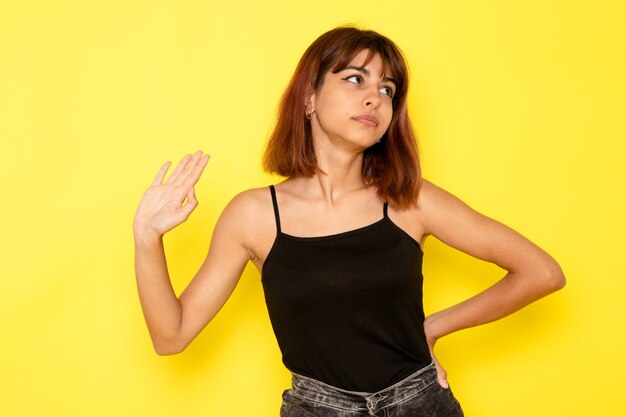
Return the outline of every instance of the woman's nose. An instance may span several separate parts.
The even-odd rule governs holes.
[[[380,101],[379,93],[377,89],[368,89],[363,101],[366,108],[376,108],[380,105],[381,99]]]

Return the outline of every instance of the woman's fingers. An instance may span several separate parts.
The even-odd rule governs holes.
[[[203,157],[202,151],[197,151],[192,157],[185,167],[183,171],[180,176],[179,181],[181,183],[185,183],[193,172]]]
[[[186,188],[195,184],[199,178],[210,157],[207,153],[203,155],[203,151],[197,151],[194,155],[189,154],[185,155],[170,175],[165,183],[170,184],[174,183],[183,187]],[[153,185],[160,185],[164,176],[161,176],[161,182],[157,183],[153,181]]]
[[[171,164],[171,162],[167,161],[160,169],[153,180],[151,185],[154,186],[161,185],[165,176],[165,175]]]
[[[434,352],[434,346],[436,342],[436,339],[432,339],[428,337],[429,332],[427,327],[425,327],[425,331],[427,335],[427,342],[431,357],[435,364],[437,373],[437,378],[440,385],[444,388],[450,388],[447,380],[447,373],[441,365],[437,359]]]
[[[203,169],[208,161],[209,157],[208,155],[203,155],[203,151],[198,151],[193,155],[187,155],[180,163],[167,181],[168,185],[172,183],[186,189],[197,182]]]
[[[175,169],[169,177],[166,183],[171,183],[175,181],[184,169],[192,157],[192,155],[188,154],[184,156]]]
[[[201,157],[200,156],[185,174],[182,184],[183,188],[192,187],[196,184],[200,177],[210,158],[208,154]]]

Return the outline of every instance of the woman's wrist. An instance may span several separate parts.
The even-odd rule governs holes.
[[[435,344],[437,340],[446,334],[441,333],[440,329],[438,327],[438,313],[434,313],[434,314],[427,316],[424,321],[424,328],[426,339],[428,343],[431,347]]]
[[[160,242],[162,239],[162,235],[152,230],[144,228],[136,228],[138,229],[133,228],[134,238],[136,244],[145,245],[149,245]]]

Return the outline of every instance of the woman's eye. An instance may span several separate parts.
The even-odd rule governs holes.
[[[356,84],[360,84],[362,81],[362,80],[361,76],[357,75],[353,75],[343,79]]]
[[[385,86],[380,89],[380,91],[392,98],[393,98],[394,93],[392,88]]]

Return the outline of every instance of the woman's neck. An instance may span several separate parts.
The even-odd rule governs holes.
[[[334,205],[337,200],[350,193],[366,188],[363,179],[362,174],[363,152],[350,151],[331,146],[325,146],[316,146],[316,152],[318,171],[311,177],[303,180],[303,184],[306,188],[307,194],[314,195],[325,200],[328,205]]]

